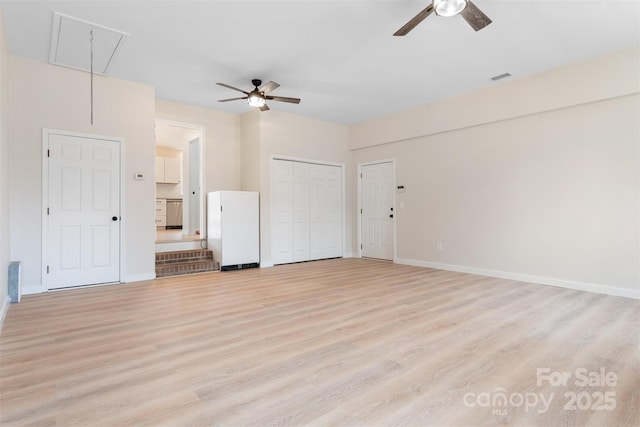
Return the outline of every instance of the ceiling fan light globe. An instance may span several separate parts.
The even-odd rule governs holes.
[[[454,16],[460,13],[464,10],[467,5],[467,0],[433,0],[433,5],[435,13],[440,16],[449,17]]]
[[[252,107],[263,107],[266,103],[266,99],[258,94],[251,94],[248,98],[248,104]]]

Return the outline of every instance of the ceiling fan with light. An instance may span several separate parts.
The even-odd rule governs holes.
[[[477,32],[488,25],[492,22],[482,11],[469,0],[432,0],[432,3],[419,13],[396,32],[393,36],[403,36],[407,34],[433,12],[437,15],[447,17],[454,16],[460,14],[471,27]]]
[[[225,102],[244,99],[248,100],[248,104],[253,107],[257,107],[262,111],[266,111],[270,109],[266,104],[266,101],[269,100],[299,104],[301,100],[298,98],[275,96],[267,95],[272,91],[279,87],[280,85],[272,81],[270,81],[259,89],[259,87],[262,83],[262,81],[258,79],[253,79],[252,82],[255,88],[249,92],[237,88],[223,83],[217,83],[218,85],[237,91],[244,93],[247,96],[219,100],[218,102]]]

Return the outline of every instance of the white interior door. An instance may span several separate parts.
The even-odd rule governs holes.
[[[394,214],[393,203],[393,162],[388,162],[361,166],[361,224],[362,256],[366,257],[389,260],[393,260],[393,218]]]
[[[48,191],[45,195],[48,211],[45,221],[46,227],[45,247],[43,252],[45,257],[46,285],[50,289],[120,281],[120,140],[99,139],[48,132],[47,148],[48,152]]]

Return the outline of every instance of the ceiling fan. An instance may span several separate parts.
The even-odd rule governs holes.
[[[488,25],[492,22],[478,7],[469,0],[432,0],[432,3],[419,13],[396,32],[393,36],[403,36],[407,34],[433,12],[440,16],[448,17],[460,14],[471,27],[477,32]]]
[[[297,98],[285,97],[267,95],[272,91],[279,87],[280,85],[272,81],[270,81],[260,88],[259,87],[262,83],[262,81],[258,79],[253,79],[252,83],[255,87],[252,91],[248,92],[223,83],[218,83],[216,84],[237,91],[244,93],[247,96],[220,100],[217,102],[225,102],[237,100],[247,99],[250,106],[259,108],[261,112],[271,109],[266,105],[266,101],[269,100],[299,104],[301,99]]]

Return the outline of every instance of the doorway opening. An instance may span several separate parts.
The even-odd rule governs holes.
[[[204,127],[199,125],[156,119],[155,127],[156,159],[155,179],[156,183],[156,252],[163,252],[203,248],[206,243],[206,233],[203,196],[204,170],[203,165]]]

